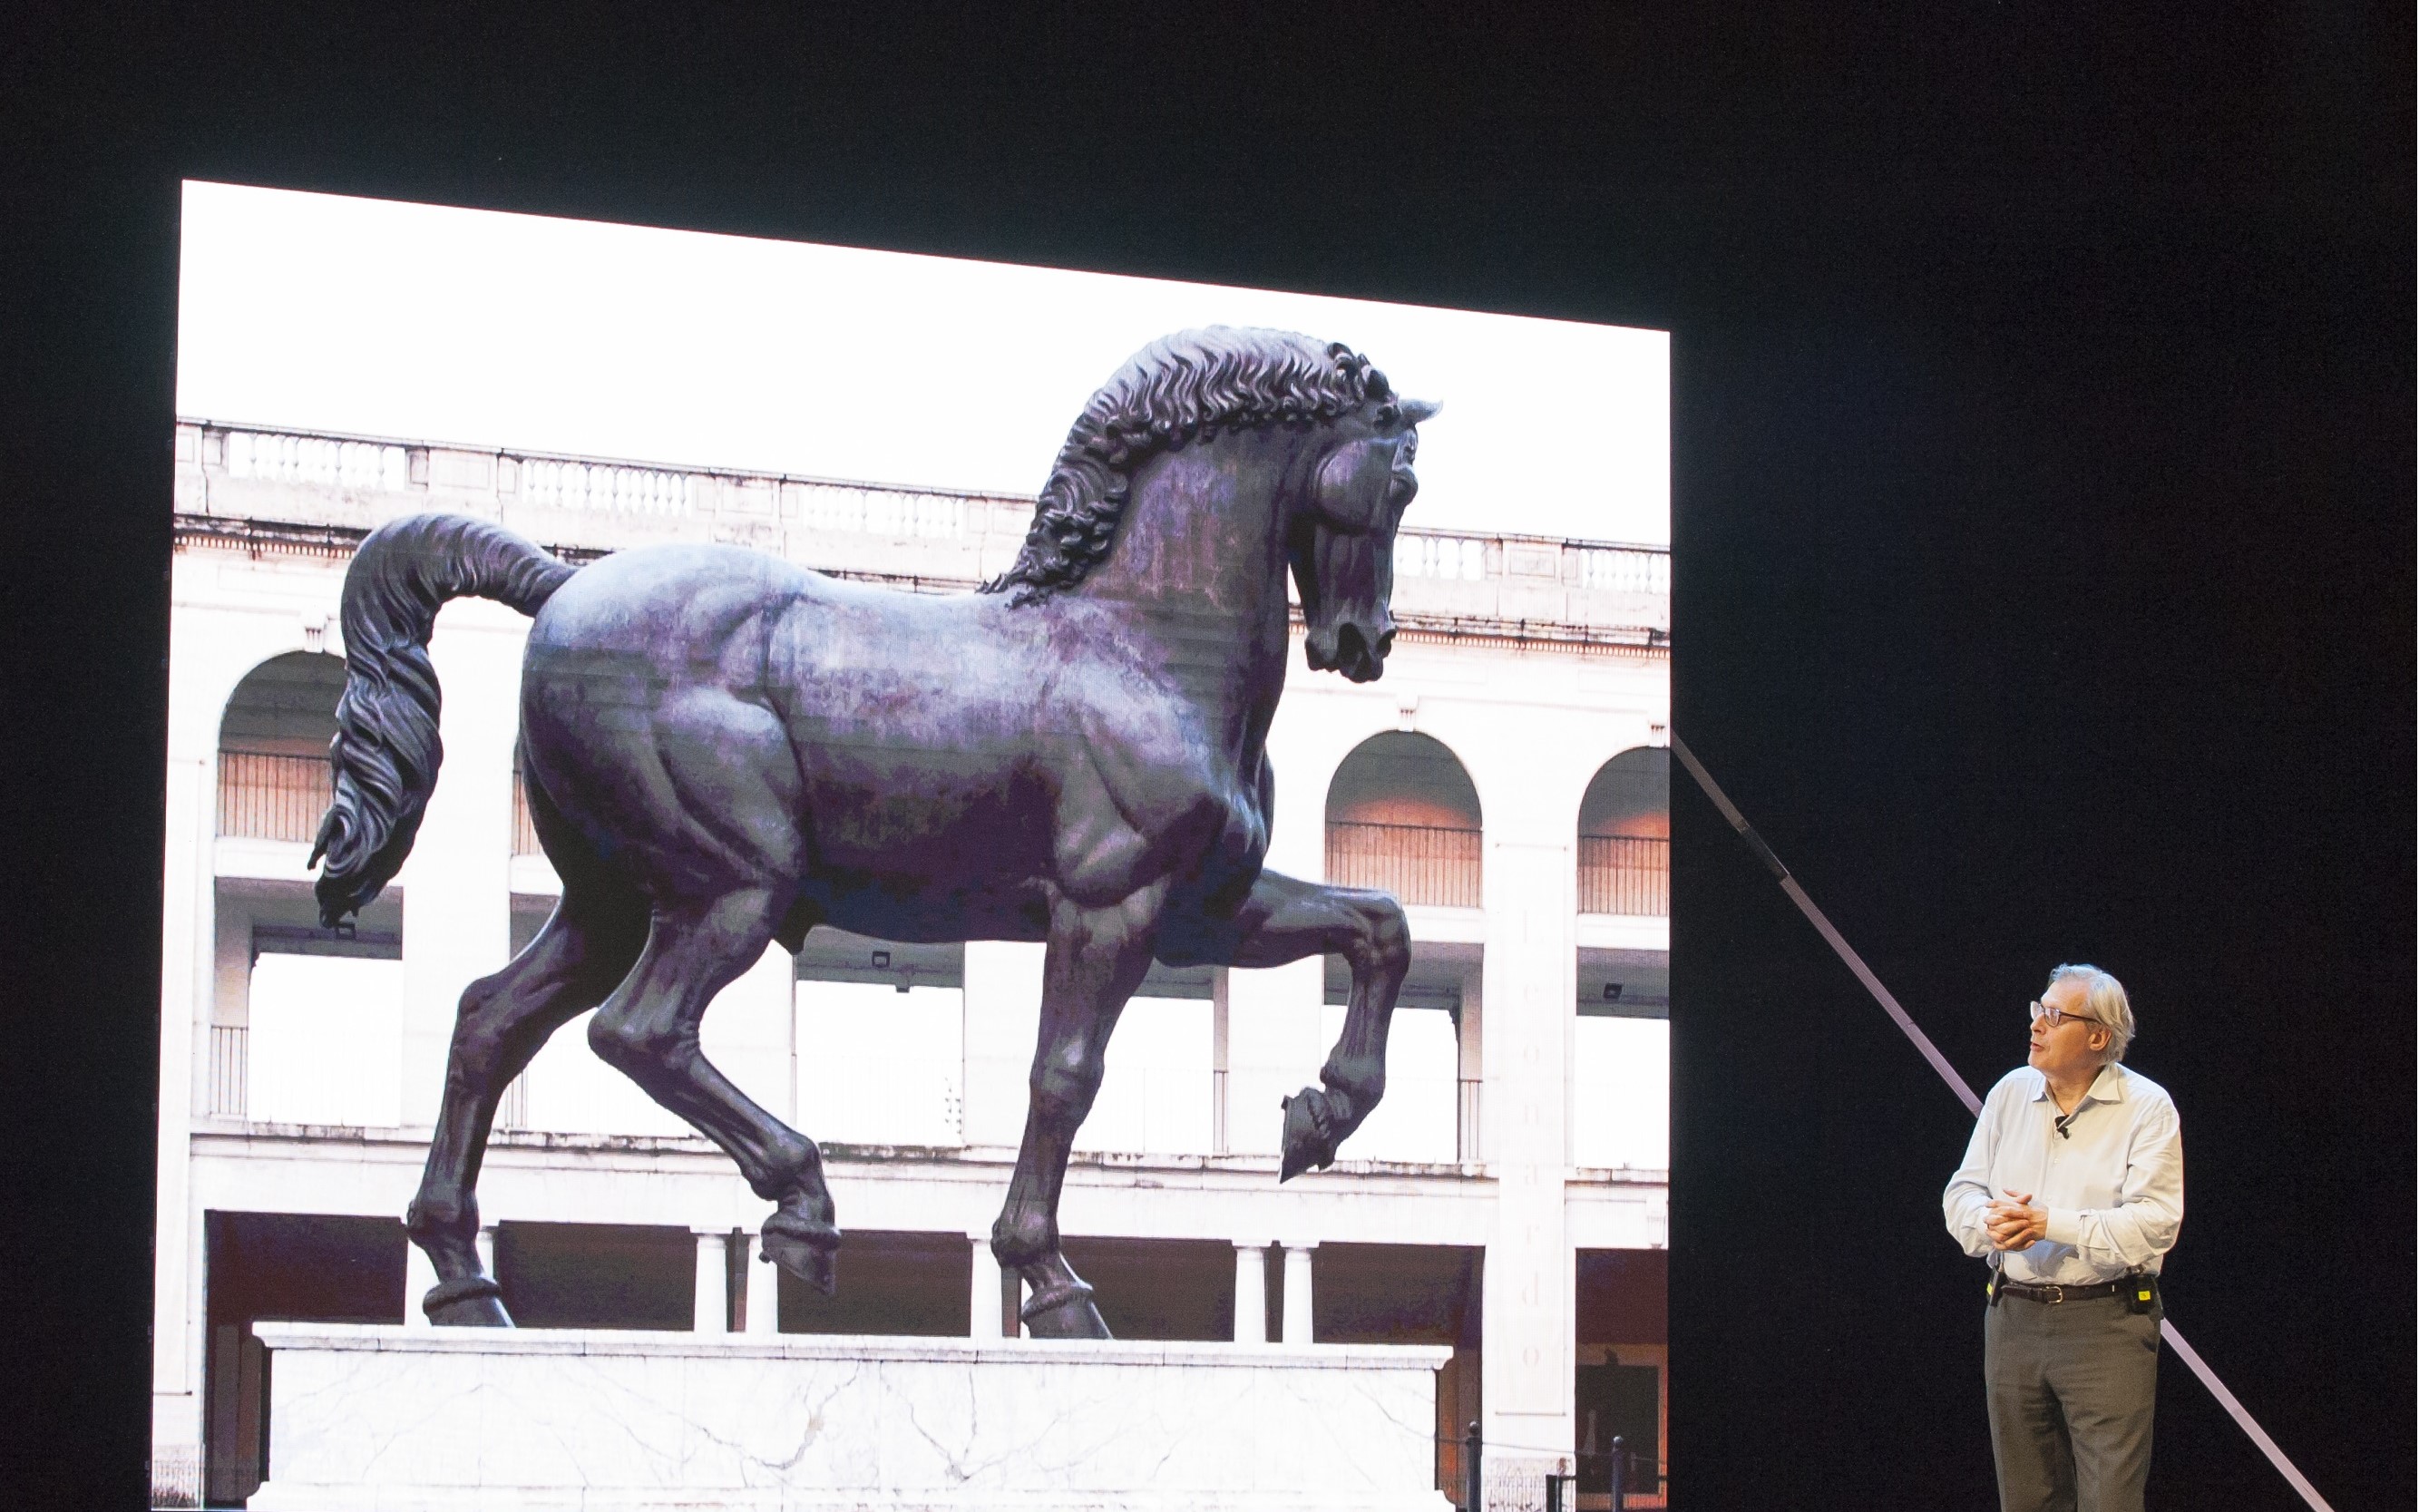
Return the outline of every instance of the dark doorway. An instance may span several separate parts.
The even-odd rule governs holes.
[[[1063,1240],[1063,1252],[1075,1272],[1099,1288],[1095,1301],[1112,1333],[1120,1339],[1168,1341],[1232,1341],[1234,1331],[1236,1250],[1230,1242],[1071,1236]]]
[[[1609,1491],[1614,1470],[1614,1443],[1619,1439],[1626,1464],[1625,1486],[1630,1494],[1651,1495],[1660,1491],[1658,1458],[1655,1450],[1660,1433],[1660,1372],[1654,1365],[1582,1365],[1577,1370],[1575,1407],[1578,1440],[1577,1471],[1581,1493]]]
[[[1659,1505],[1664,1474],[1664,1378],[1668,1362],[1667,1336],[1668,1252],[1659,1250],[1579,1250],[1576,1257],[1577,1366],[1573,1408],[1581,1507],[1606,1506],[1614,1465],[1613,1439],[1622,1440],[1627,1493],[1648,1505]]]
[[[654,1227],[530,1223],[500,1224],[496,1241],[497,1279],[507,1309],[522,1327],[689,1331],[694,1325],[696,1238],[688,1229]]]
[[[970,1333],[971,1241],[963,1234],[847,1229],[838,1258],[838,1290],[826,1298],[786,1273],[778,1273],[778,1322],[781,1333],[907,1336],[965,1336]],[[771,1268],[751,1259],[752,1279]]]

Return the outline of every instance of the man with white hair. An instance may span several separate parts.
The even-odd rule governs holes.
[[[2182,1164],[2179,1115],[2165,1089],[2119,1064],[2135,1031],[2124,989],[2112,975],[2090,965],[2060,965],[2030,1011],[2028,1064],[2000,1079],[1985,1099],[1962,1165],[1943,1194],[1946,1226],[1968,1254],[1992,1263],[1983,1338],[1987,1400],[2002,1512],[2140,1512],[2149,1460],[2161,1309],[2156,1277],[2177,1237],[2182,1211]]]

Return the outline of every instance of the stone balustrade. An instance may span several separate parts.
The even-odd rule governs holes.
[[[188,419],[176,427],[177,506],[180,532],[271,524],[317,528],[323,540],[280,535],[267,549],[346,555],[360,534],[397,516],[438,507],[482,516],[578,556],[657,541],[718,541],[767,551],[829,573],[936,591],[958,591],[1011,566],[1032,521],[1032,496],[959,491],[245,427]],[[1394,608],[1407,634],[1662,647],[1670,640],[1669,548],[1518,534],[1407,529],[1398,537]]]

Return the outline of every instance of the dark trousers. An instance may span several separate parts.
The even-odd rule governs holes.
[[[2004,1294],[1996,1305],[1986,1309],[1984,1359],[1989,1416],[2002,1512],[2141,1512],[2150,1454],[2159,1337],[2159,1313],[2134,1314],[2123,1295],[2049,1304]]]

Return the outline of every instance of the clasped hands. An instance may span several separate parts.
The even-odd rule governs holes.
[[[1995,1249],[2005,1251],[2023,1249],[2046,1239],[2047,1210],[2031,1207],[2033,1194],[2019,1194],[2007,1189],[2005,1200],[1992,1200],[1986,1209],[1985,1227]]]

